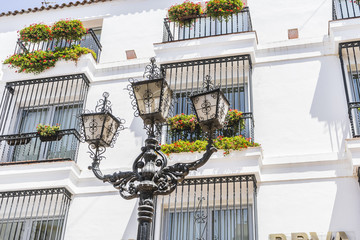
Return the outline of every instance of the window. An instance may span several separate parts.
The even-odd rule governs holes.
[[[344,43],[340,43],[339,50],[340,58],[343,76],[344,85],[348,106],[349,117],[351,126],[352,134],[353,137],[360,137],[360,116],[359,112],[360,106],[360,78],[359,80],[360,72],[360,41]]]
[[[203,239],[215,240],[224,239],[251,240],[256,239],[256,184],[254,175],[248,175],[244,176],[235,176],[192,179],[185,179],[170,196],[159,196],[157,199],[157,207],[156,216],[163,216],[158,222],[162,227],[161,232],[161,239],[168,240]],[[158,239],[155,233],[154,239]]]
[[[66,76],[7,83],[0,107],[0,140],[4,140],[0,143],[0,149],[3,153],[1,162],[16,162],[32,160],[67,159],[76,160],[79,138],[79,134],[78,130],[79,126],[77,115],[82,111],[89,86],[89,82],[84,74]],[[40,140],[36,133],[36,127],[39,123],[43,124],[52,125],[60,124],[60,130],[59,134],[60,138],[56,141],[45,142]]]
[[[19,114],[20,120],[19,133],[36,132],[36,123],[48,123],[51,125],[55,125],[62,122],[61,127],[63,129],[76,129],[76,116],[80,109],[81,111],[81,106],[77,104],[69,104],[67,105],[52,105],[45,107],[41,107],[28,110],[29,109],[20,109],[21,114]],[[75,154],[75,149],[72,149],[72,144],[76,144],[77,138],[73,135],[66,135],[58,142],[51,142],[47,144],[43,144],[36,138],[32,138],[29,144],[16,146],[14,150],[13,162],[23,161],[30,157],[37,160],[42,159],[67,158],[72,158]]]
[[[71,198],[71,194],[64,188],[54,188],[52,189],[31,190],[7,192],[0,192],[0,239],[7,240],[7,239],[22,240],[39,239],[54,240],[63,239],[67,215]]]
[[[88,48],[94,51],[97,57],[97,60],[99,60],[102,47],[100,41],[101,35],[101,31],[102,31],[101,27],[97,27],[99,28],[91,28],[89,29],[87,34],[83,37],[80,43],[80,46]]]
[[[218,209],[214,210],[200,209],[191,210],[187,212],[174,212],[167,213],[169,224],[169,235],[167,239],[171,240],[200,239],[221,239],[221,235],[227,239],[240,239],[249,240],[249,229],[252,230],[250,225],[248,223],[248,209],[239,210],[238,207],[234,209],[222,210]],[[181,231],[176,229],[181,224]]]
[[[230,103],[230,108],[239,110],[243,112],[243,116],[245,123],[245,128],[236,133],[253,139],[252,99],[251,78],[252,67],[249,55],[226,57],[200,60],[165,64],[160,67],[165,70],[166,79],[174,93],[174,108],[172,112],[173,116],[177,114],[194,114],[189,96],[192,94],[201,90],[203,86],[204,79],[208,76],[210,77],[215,86],[219,86],[222,90]],[[166,142],[172,142],[178,140],[178,136],[170,136],[167,134],[164,138]],[[189,139],[194,139],[190,135]],[[219,135],[223,135],[220,131]],[[179,136],[183,137],[181,133]]]
[[[360,16],[360,7],[356,0],[352,1],[353,0],[333,0],[333,20],[340,19],[344,19],[358,17]]]

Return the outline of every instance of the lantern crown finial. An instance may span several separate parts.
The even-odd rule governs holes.
[[[203,86],[203,91],[209,91],[214,89],[214,85],[212,81],[210,76],[208,75],[206,75],[204,79]]]
[[[163,76],[165,75],[163,70],[156,65],[156,61],[155,57],[151,57],[150,60],[150,64],[145,67],[145,71],[143,77],[149,80],[158,79],[165,77]]]
[[[110,94],[108,92],[104,92],[102,96],[103,96],[103,99],[100,99],[97,103],[96,107],[95,108],[95,112],[107,112],[112,113],[112,106],[111,101],[108,100]]]

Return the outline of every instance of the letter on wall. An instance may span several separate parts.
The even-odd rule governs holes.
[[[349,240],[349,239],[345,233],[346,232],[337,232],[335,240]]]
[[[305,233],[292,233],[291,236],[292,236],[292,240],[309,240],[308,237],[309,236]]]
[[[310,234],[311,240],[319,240],[318,236],[316,232],[310,232]]]
[[[270,234],[269,236],[270,240],[287,240],[285,235],[283,234]]]

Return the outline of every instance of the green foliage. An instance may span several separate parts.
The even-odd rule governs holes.
[[[87,48],[81,47],[79,45],[75,45],[69,48],[57,48],[53,51],[45,51],[39,50],[31,53],[15,54],[11,56],[4,61],[4,64],[9,64],[11,68],[17,68],[17,72],[31,73],[38,74],[51,67],[54,67],[56,63],[59,59],[71,60],[76,61],[80,58],[80,56],[84,54],[91,53],[96,60],[96,54],[91,50]]]
[[[40,136],[54,136],[60,129],[59,123],[54,126],[39,124],[38,124],[36,128],[37,132]]]
[[[168,12],[168,17],[170,21],[175,22],[180,24],[180,26],[191,26],[197,16],[202,14],[202,9],[200,3],[194,3],[192,2],[186,1],[181,4],[172,5],[169,9]]]
[[[183,112],[182,114],[176,115],[175,116],[168,119],[168,124],[170,125],[170,129],[173,131],[178,131],[189,130],[192,132],[196,130],[194,129],[198,126],[198,122],[196,116],[192,114],[193,115],[185,115]]]
[[[77,40],[81,40],[81,39],[86,33],[87,32],[82,23],[80,20],[60,20],[53,25],[51,29],[53,37],[57,39]]]
[[[231,16],[233,14],[240,13],[243,7],[243,4],[241,0],[211,0],[207,3],[206,7],[206,11],[207,15],[213,18],[220,20],[223,18],[227,21]]]
[[[169,118],[167,122],[169,123],[171,133],[178,133],[182,131],[188,131],[192,133],[195,132],[199,132],[199,136],[202,132],[197,119],[195,115],[185,115],[184,113],[177,115],[173,117]],[[225,119],[226,123],[225,129],[231,128],[231,131],[235,133],[236,132],[245,128],[245,122],[243,118],[242,117],[242,112],[237,110],[238,109],[230,109],[227,114]]]
[[[245,128],[245,122],[243,118],[242,117],[242,112],[237,110],[238,109],[230,109],[227,114],[225,119],[226,123],[226,126],[224,130],[224,134],[229,135],[234,135],[239,132]]]
[[[230,154],[230,150],[241,150],[245,149],[249,147],[256,147],[260,144],[251,142],[251,138],[245,138],[241,136],[229,137],[224,137],[220,136],[214,140],[214,146],[218,149],[224,150],[224,155]],[[199,140],[192,142],[181,140],[175,142],[170,144],[165,144],[161,145],[161,151],[169,156],[170,153],[193,152],[206,151],[207,141],[203,140]]]
[[[190,152],[198,152],[206,150],[207,142],[208,141],[199,140],[192,142],[180,140],[170,144],[165,144],[161,145],[161,151],[166,154],[168,155],[171,153]]]
[[[244,138],[243,136],[239,135],[240,136],[229,137],[225,137],[221,136],[217,137],[218,138],[214,140],[214,145],[216,148],[224,150],[224,155],[226,155],[230,153],[230,150],[241,150],[245,149],[249,147],[256,147],[260,145],[257,143],[253,143],[250,138]]]
[[[44,24],[32,24],[28,27],[26,27],[21,30],[20,31],[20,39],[25,42],[33,42],[35,43],[48,40],[52,38],[51,30],[49,26]]]

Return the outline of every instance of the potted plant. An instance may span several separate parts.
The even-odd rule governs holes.
[[[217,19],[221,22],[224,18],[227,22],[233,14],[236,14],[240,12],[243,8],[243,4],[241,0],[209,0],[211,1],[207,2],[206,8],[206,12],[207,16]]]
[[[53,25],[51,29],[54,38],[59,39],[74,40],[76,41],[81,39],[87,32],[83,25],[83,23],[79,20],[60,20]]]
[[[185,115],[184,113],[177,115],[168,119],[168,123],[170,127],[170,135],[172,136],[176,136],[182,138],[188,139],[189,138],[199,139],[201,137],[202,131],[198,123],[196,116],[192,114],[190,115]]]
[[[200,3],[195,3],[188,1],[186,1],[181,4],[174,5],[169,8],[168,13],[168,17],[170,21],[178,23],[181,26],[191,26],[195,19],[197,17],[203,13],[202,10]]]
[[[242,117],[242,112],[236,109],[230,109],[227,114],[225,120],[226,124],[223,130],[223,134],[226,136],[234,136],[241,133],[239,132],[245,128],[245,122],[243,118]]]
[[[44,24],[33,24],[28,27],[23,28],[25,29],[20,30],[20,40],[21,40],[25,42],[32,42],[37,43],[39,42],[48,40],[52,38],[51,30],[49,26]]]
[[[39,136],[41,141],[53,141],[60,140],[62,137],[62,135],[59,135],[60,126],[57,124],[54,126],[39,124],[38,124],[36,128],[37,129],[37,133]]]

